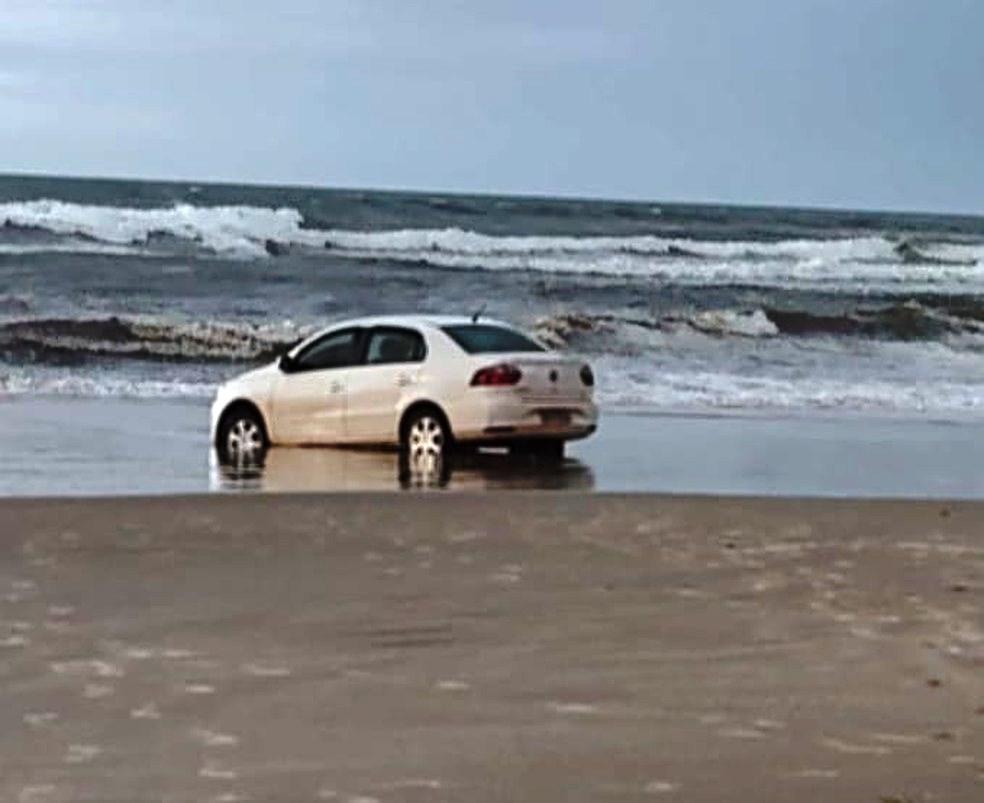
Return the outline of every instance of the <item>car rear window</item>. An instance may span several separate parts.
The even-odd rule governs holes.
[[[457,343],[468,354],[502,353],[509,352],[541,352],[545,349],[527,336],[515,330],[490,324],[463,324],[443,327],[443,331]]]

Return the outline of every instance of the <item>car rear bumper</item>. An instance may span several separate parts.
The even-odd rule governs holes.
[[[586,438],[595,432],[597,428],[596,424],[582,427],[567,427],[563,428],[535,426],[522,427],[500,426],[486,428],[481,437],[458,439],[467,442],[493,443],[521,440],[576,440]]]
[[[521,439],[552,439],[573,440],[588,437],[597,429],[598,413],[596,405],[591,400],[577,399],[556,400],[549,403],[531,402],[501,391],[477,391],[467,405],[459,409],[451,423],[456,439],[461,442],[497,442]]]

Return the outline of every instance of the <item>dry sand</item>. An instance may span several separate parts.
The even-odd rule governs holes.
[[[2,501],[0,514],[0,801],[587,801],[664,799],[686,801],[984,801],[984,506],[972,504],[800,501],[524,494],[247,497]]]

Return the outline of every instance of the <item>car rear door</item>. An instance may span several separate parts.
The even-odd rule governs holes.
[[[412,327],[380,326],[373,329],[367,334],[363,364],[349,372],[346,420],[346,439],[350,441],[372,443],[395,443],[398,439],[398,415],[403,397],[418,383],[426,353],[426,345],[422,333]]]
[[[326,334],[309,344],[295,356],[291,370],[281,374],[274,391],[272,403],[273,426],[275,442],[288,445],[325,444],[339,443],[345,440],[345,419],[349,374],[361,360],[361,351],[364,341],[364,329],[349,327]]]

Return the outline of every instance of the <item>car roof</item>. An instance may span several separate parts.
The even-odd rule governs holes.
[[[447,326],[481,324],[489,324],[517,330],[514,325],[497,319],[482,317],[477,321],[473,321],[472,316],[456,315],[418,315],[404,314],[400,315],[370,316],[338,320],[310,334],[294,346],[290,353],[295,355],[315,340],[329,333],[350,327],[415,327],[423,329],[437,329]]]
[[[393,315],[365,317],[341,320],[335,322],[320,331],[327,331],[352,326],[366,327],[373,326],[402,326],[439,327],[455,325],[466,325],[474,323],[471,316],[451,315],[428,315]],[[490,324],[514,328],[511,324],[494,319],[482,317],[476,323]]]

